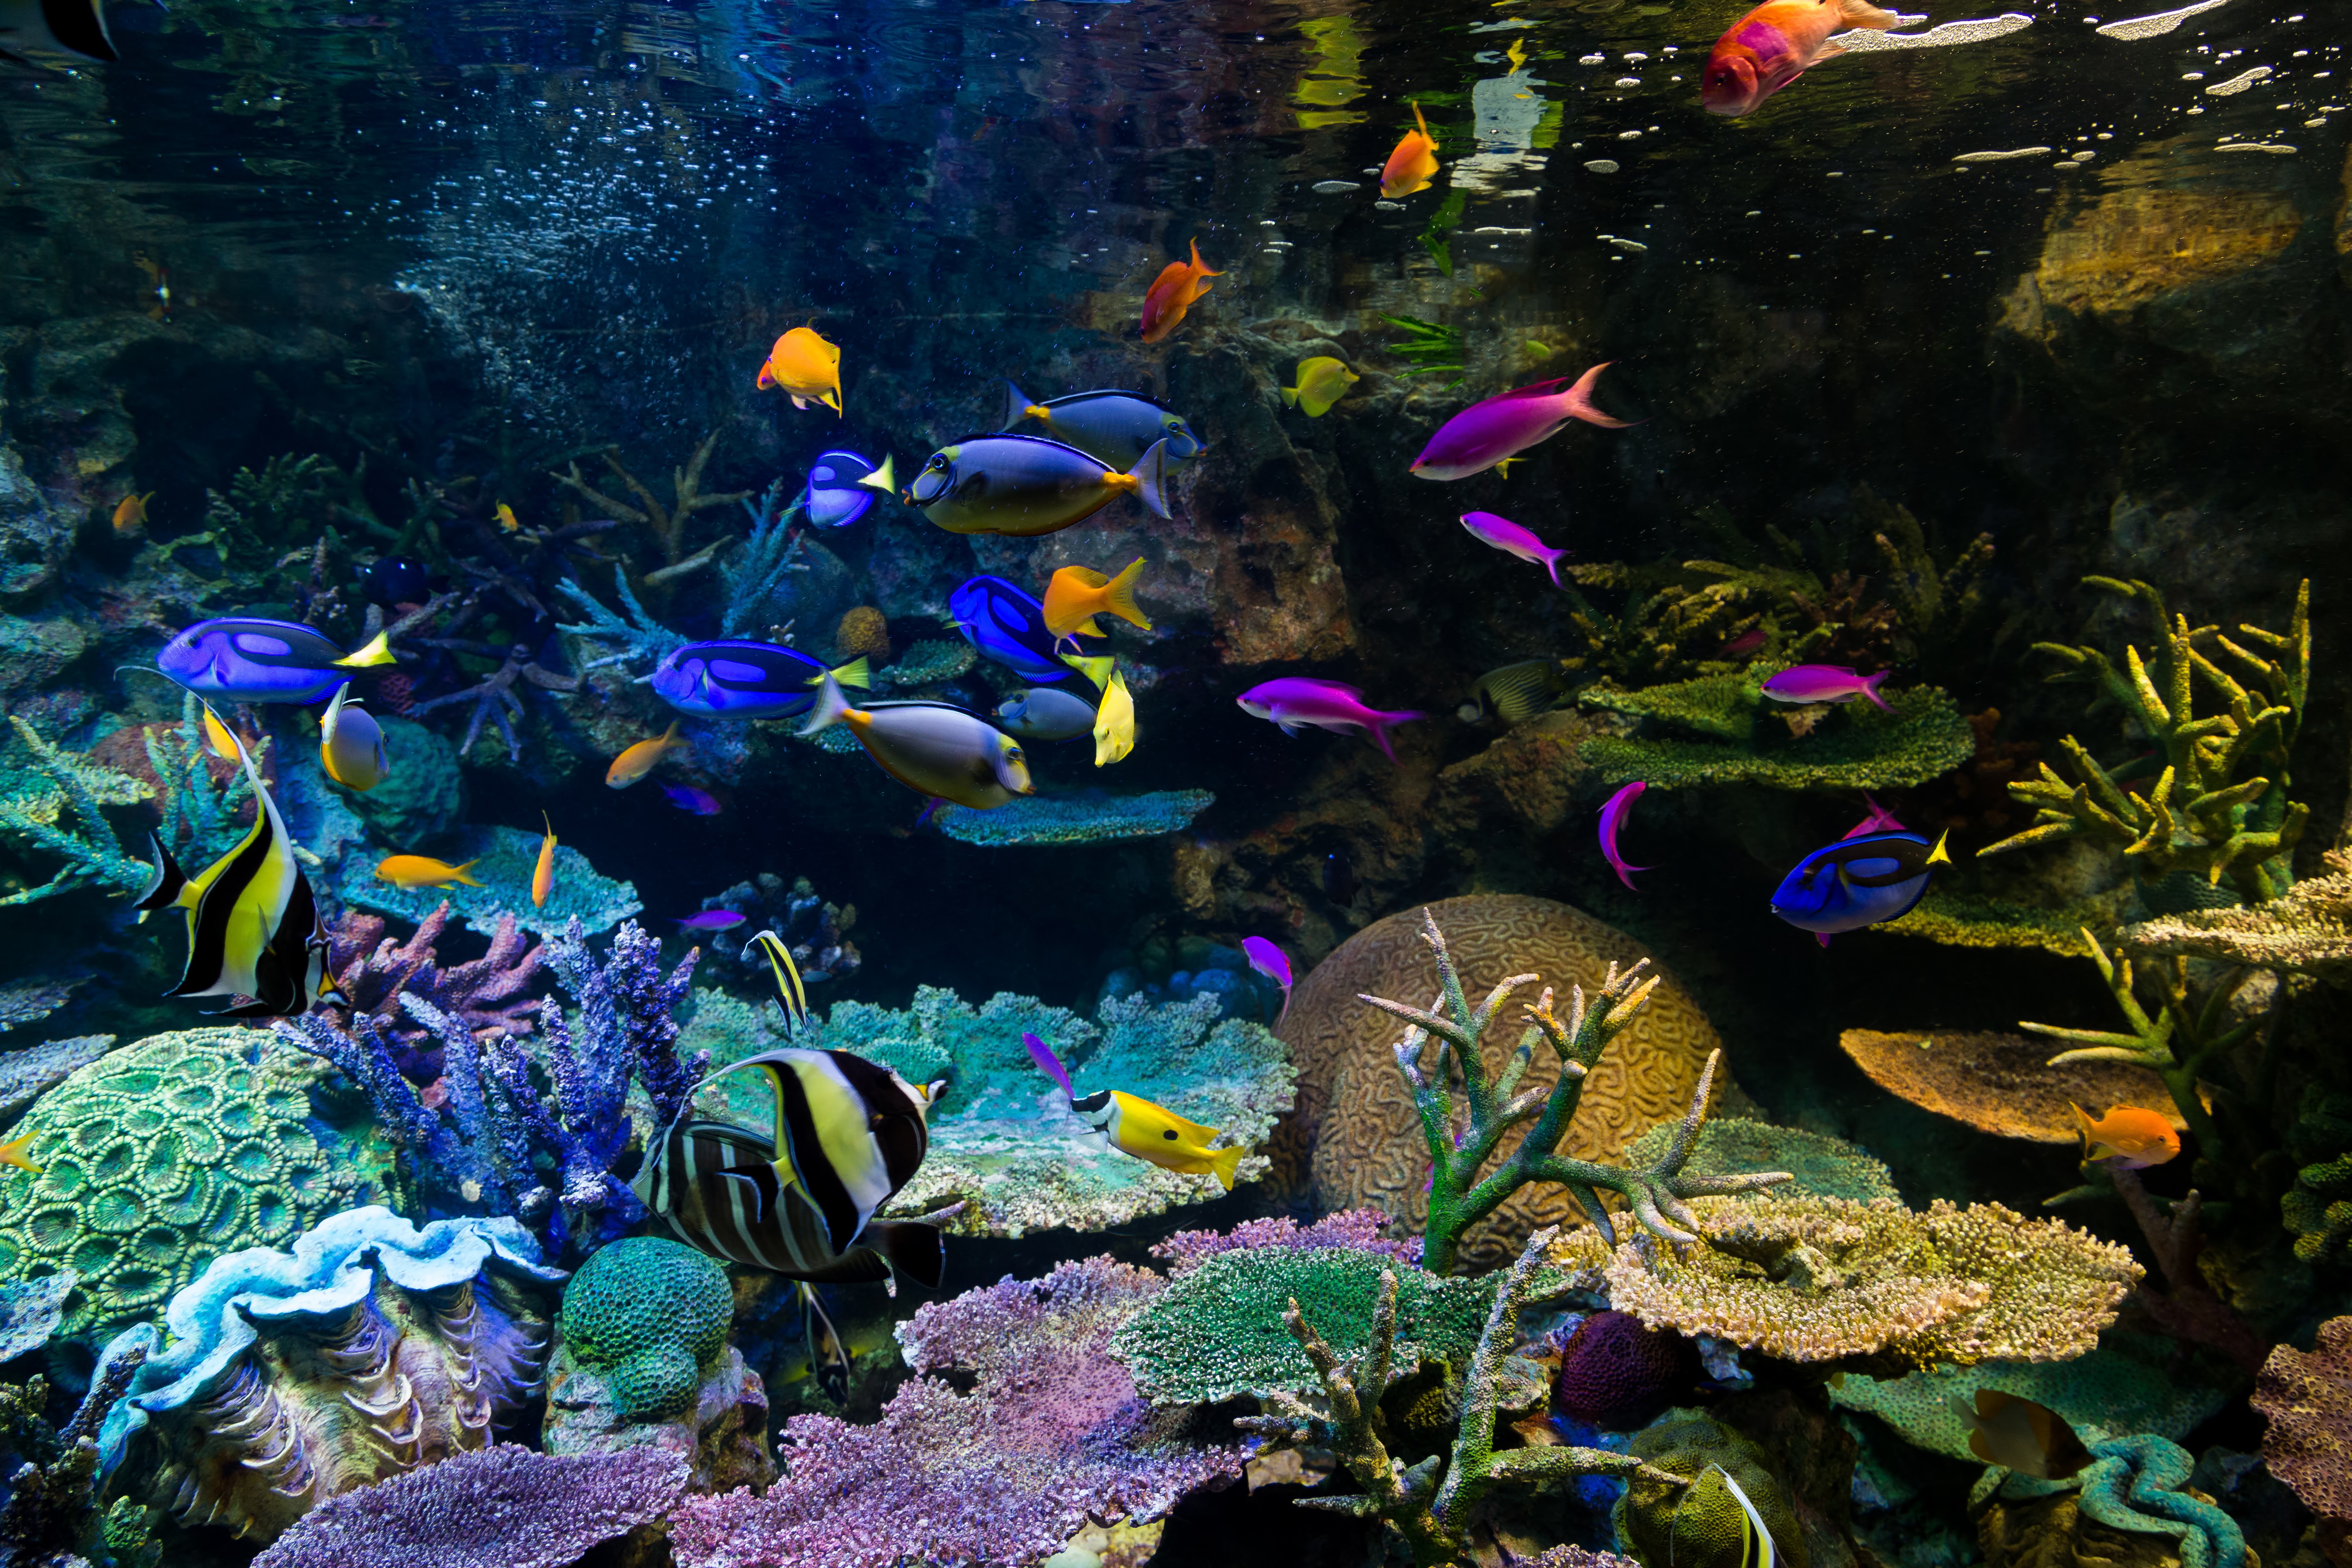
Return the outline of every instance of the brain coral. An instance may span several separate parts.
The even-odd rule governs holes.
[[[1281,1034],[1298,1070],[1298,1107],[1284,1135],[1293,1156],[1304,1138],[1317,1197],[1328,1209],[1378,1205],[1416,1232],[1426,1216],[1429,1157],[1412,1100],[1392,1053],[1401,1026],[1356,999],[1363,993],[1423,1005],[1437,994],[1438,974],[1415,908],[1376,921],[1340,946],[1298,983]],[[1723,1043],[1687,994],[1668,977],[1591,1075],[1563,1148],[1579,1159],[1612,1159],[1642,1131],[1685,1112],[1708,1054]],[[1650,955],[1633,940],[1569,906],[1531,896],[1479,894],[1430,904],[1474,999],[1507,974],[1536,973],[1565,1000],[1571,983],[1597,990],[1612,961],[1625,966]],[[1538,1184],[1523,1188],[1465,1240],[1461,1259],[1470,1268],[1508,1263],[1533,1228],[1581,1217],[1563,1188]],[[1539,1048],[1523,1082],[1546,1087],[1557,1079],[1558,1057]],[[1497,1028],[1494,1037],[1506,1049],[1517,1045],[1517,1030]]]
[[[705,1369],[723,1351],[734,1305],[726,1270],[718,1261],[682,1243],[657,1237],[618,1241],[595,1253],[577,1272],[564,1292],[559,1327],[567,1348],[585,1364],[607,1373],[617,1413],[626,1421],[645,1421],[675,1414],[694,1400]]]
[[[80,1069],[38,1101],[16,1128],[39,1174],[9,1168],[0,1179],[0,1278],[39,1278],[68,1268],[79,1276],[60,1332],[93,1342],[155,1312],[216,1257],[245,1247],[281,1247],[328,1215],[362,1201],[363,1175],[322,1147],[311,1131],[306,1086],[317,1070],[308,1059],[261,1030],[208,1027],[163,1034],[121,1048]]]

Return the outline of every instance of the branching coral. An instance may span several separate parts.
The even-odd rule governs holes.
[[[419,639],[427,646],[500,660],[499,667],[473,686],[414,703],[407,711],[417,717],[437,709],[469,701],[474,704],[464,738],[457,749],[460,759],[468,757],[486,725],[494,723],[506,743],[511,762],[520,763],[522,748],[513,723],[526,712],[517,687],[560,693],[577,692],[581,684],[578,677],[547,669],[535,659],[528,643],[501,647],[457,639]]]
[[[688,639],[661,624],[644,607],[629,585],[625,567],[615,566],[615,588],[626,616],[614,612],[577,583],[569,579],[558,584],[558,591],[589,616],[585,622],[562,624],[557,629],[568,636],[604,644],[615,650],[581,666],[584,673],[610,666],[653,665]]]
[[[803,531],[794,527],[805,511],[798,495],[784,505],[784,480],[773,480],[757,506],[744,500],[752,525],[742,548],[719,563],[726,594],[720,622],[721,637],[756,637],[772,617],[770,605],[789,574],[808,572],[803,546]]]
[[[37,1375],[21,1386],[0,1386],[0,1466],[5,1466],[6,1487],[0,1494],[0,1560],[14,1565],[83,1563],[85,1552],[105,1563],[119,1561],[107,1552],[110,1520],[100,1518],[98,1505],[105,1488],[96,1435],[125,1394],[146,1355],[144,1345],[126,1347],[101,1359],[77,1409],[61,1429],[42,1415],[47,1392],[46,1379]],[[136,1528],[123,1532],[146,1544],[143,1517]]]
[[[1638,778],[1664,788],[1744,783],[1792,790],[1900,787],[1922,783],[1968,761],[1975,752],[1974,736],[1951,698],[1937,687],[1914,687],[1891,693],[1888,712],[1856,702],[1825,715],[1774,705],[1759,689],[1777,667],[1759,664],[1745,670],[1633,690],[1599,684],[1580,690],[1580,702],[1649,720],[1681,734],[1596,737],[1582,743],[1579,752],[1610,785]],[[1801,729],[1791,718],[1809,715]]]
[[[2253,907],[2195,911],[2160,917],[2125,928],[2116,939],[2126,952],[2186,956],[2235,964],[2307,973],[2340,986],[2352,985],[2352,852],[2329,850],[2325,854],[2326,874],[2299,881],[2282,896]]]
[[[992,810],[979,811],[950,806],[934,818],[942,835],[963,843],[987,847],[1079,845],[1159,837],[1181,831],[1214,802],[1215,796],[1206,790],[1177,790],[1119,798],[1090,794],[1065,796],[1029,796]]]
[[[575,460],[565,472],[550,474],[562,487],[614,517],[646,527],[662,551],[666,563],[673,567],[681,562],[686,524],[696,512],[744,500],[750,492],[705,493],[700,487],[701,476],[721,432],[715,430],[698,446],[686,465],[672,471],[672,500],[666,504],[619,461],[617,447],[602,453],[604,463],[621,487],[636,499],[635,506],[595,489],[583,477]]]
[[[1442,1014],[1366,994],[1359,1000],[1404,1020],[1408,1026],[1394,1053],[1410,1087],[1433,1166],[1423,1254],[1430,1269],[1450,1272],[1464,1233],[1532,1181],[1561,1184],[1604,1235],[1614,1235],[1598,1190],[1605,1188],[1625,1198],[1643,1226],[1673,1241],[1694,1240],[1686,1198],[1749,1190],[1789,1179],[1784,1173],[1702,1176],[1683,1173],[1702,1121],[1718,1052],[1711,1056],[1677,1135],[1654,1164],[1636,1170],[1568,1156],[1559,1152],[1581,1095],[1582,1082],[1659,984],[1659,976],[1642,977],[1646,959],[1621,973],[1614,963],[1590,1007],[1581,985],[1572,986],[1570,1016],[1564,1023],[1553,1014],[1551,989],[1523,1010],[1531,1024],[1498,1073],[1486,1058],[1483,1039],[1514,991],[1539,977],[1519,974],[1502,980],[1475,1009],[1468,1001],[1444,934],[1425,910],[1423,936],[1440,972]],[[1540,1035],[1561,1061],[1553,1084],[1518,1091]],[[1509,1131],[1532,1122],[1508,1154],[1486,1170]]]
[[[537,999],[521,994],[540,973],[545,948],[529,942],[518,931],[512,914],[502,916],[491,933],[488,950],[479,958],[443,967],[436,952],[451,907],[445,900],[404,943],[383,935],[383,919],[348,911],[330,931],[335,984],[344,1001],[322,1005],[347,1031],[354,1016],[367,1015],[392,1046],[402,1074],[422,1087],[441,1076],[442,1050],[437,1036],[401,1012],[398,1003],[402,993],[417,994],[466,1025],[478,1041],[501,1034],[528,1035],[534,1026]]]
[[[77,755],[45,740],[23,716],[11,713],[10,722],[37,769],[21,771],[0,800],[0,827],[24,837],[31,846],[62,858],[66,864],[47,882],[0,894],[0,906],[28,903],[89,886],[109,887],[121,892],[133,892],[144,887],[150,868],[135,848],[122,840],[103,815],[103,806],[129,805],[154,798],[154,790],[142,780]]]

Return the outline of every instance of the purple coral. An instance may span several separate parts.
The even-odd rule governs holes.
[[[1564,1343],[1553,1396],[1556,1408],[1581,1421],[1615,1430],[1637,1426],[1695,1381],[1700,1369],[1696,1346],[1670,1330],[1650,1329],[1631,1314],[1604,1310],[1588,1316]]]
[[[501,915],[483,957],[445,967],[435,950],[452,910],[446,900],[425,919],[404,944],[385,936],[383,918],[348,910],[329,931],[335,979],[350,1005],[337,1010],[346,1029],[359,1014],[373,1017],[403,1077],[420,1087],[431,1084],[444,1071],[443,1048],[436,1035],[403,1016],[396,1003],[404,992],[420,995],[465,1024],[478,1041],[505,1034],[526,1035],[532,1029],[536,1001],[521,994],[540,972],[545,949],[530,943],[510,914]]]
[[[2313,1352],[2305,1353],[2284,1342],[2272,1350],[2263,1367],[2251,1403],[2268,1421],[2262,1449],[2267,1467],[2315,1514],[2338,1525],[2352,1518],[2352,1316],[2332,1318],[2319,1327]]]
[[[1198,1230],[1178,1232],[1150,1248],[1151,1255],[1171,1264],[1171,1275],[1184,1275],[1215,1254],[1244,1248],[1281,1247],[1288,1249],[1342,1248],[1382,1254],[1410,1265],[1419,1265],[1422,1243],[1417,1237],[1396,1239],[1383,1235],[1391,1216],[1373,1207],[1336,1212],[1304,1226],[1285,1216],[1248,1220],[1229,1231]]]
[[[679,1568],[884,1568],[887,1565],[1028,1562],[1055,1551],[1092,1517],[1153,1519],[1194,1488],[1239,1473],[1246,1454],[1238,1447],[1202,1447],[1178,1437],[1182,1413],[1155,1413],[1106,1348],[1110,1335],[1166,1287],[1160,1276],[1101,1258],[1061,1265],[1041,1281],[1004,1281],[921,1310],[898,1332],[917,1376],[900,1387],[874,1426],[804,1415],[789,1422],[780,1453],[782,1478],[761,1498],[745,1491],[688,1500],[673,1521],[672,1547]],[[970,1393],[961,1393],[938,1373],[952,1366],[973,1376]]]
[[[509,1444],[452,1457],[381,1483],[350,1491],[318,1505],[256,1560],[256,1568],[562,1568],[600,1542],[661,1518],[674,1504],[687,1484],[688,1464],[675,1454],[650,1447],[591,1457],[556,1458]]]

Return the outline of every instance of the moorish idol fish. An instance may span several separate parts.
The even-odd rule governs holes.
[[[328,972],[328,943],[312,893],[295,859],[293,842],[246,748],[231,738],[257,803],[255,825],[239,844],[193,879],[186,877],[159,837],[150,834],[155,862],[152,879],[135,903],[142,915],[171,907],[185,910],[190,949],[182,979],[165,996],[249,996],[250,1003],[220,1010],[218,1016],[299,1016],[320,999],[343,1000]]]
[[[811,1373],[820,1390],[836,1404],[845,1405],[849,1394],[852,1365],[846,1346],[810,1282],[802,1279],[794,1285],[802,1309],[803,1336],[810,1359]]]
[[[1789,873],[1771,898],[1771,911],[1789,923],[1815,933],[1824,946],[1831,935],[1899,918],[1918,903],[1927,891],[1936,867],[1952,864],[1942,837],[1931,847],[1925,837],[1906,832],[1881,832],[1843,839],[1806,857]]]
[[[322,700],[349,679],[346,670],[395,662],[382,632],[358,651],[349,653],[313,628],[295,623],[257,617],[226,617],[201,622],[178,633],[157,655],[156,667],[164,676],[200,697],[254,702],[310,703]]]
[[[1690,1485],[1693,1492],[1711,1476],[1717,1477],[1742,1513],[1740,1550],[1737,1561],[1739,1568],[1775,1568],[1779,1561],[1772,1536],[1763,1518],[1743,1489],[1720,1465],[1709,1464]],[[1678,1529],[1681,1512],[1678,1507],[1675,1522]]]
[[[823,661],[786,645],[747,639],[723,639],[688,644],[667,654],[648,679],[656,695],[677,710],[698,717],[734,720],[762,720],[805,715],[814,703],[817,687],[828,668]],[[832,671],[842,685],[864,688],[870,684],[868,660],[862,655]]]
[[[1244,1150],[1237,1146],[1220,1149],[1208,1147],[1219,1135],[1219,1130],[1192,1122],[1150,1101],[1113,1089],[1081,1097],[1076,1094],[1066,1071],[1050,1047],[1034,1034],[1024,1033],[1023,1039],[1034,1060],[1061,1089],[1072,1110],[1124,1152],[1180,1174],[1213,1173],[1225,1190],[1231,1191]]]
[[[805,986],[789,947],[776,931],[767,930],[755,934],[745,946],[743,956],[748,963],[751,949],[757,948],[769,963],[777,984],[781,1005],[786,1018],[789,1032],[806,1022],[808,1012]]]
[[[682,1115],[659,1135],[632,1188],[686,1242],[719,1258],[798,1279],[835,1283],[875,1282],[898,1273],[934,1289],[942,1276],[944,1254],[937,1220],[879,1222],[872,1216],[916,1172],[928,1148],[927,1111],[941,1085],[918,1089],[888,1068],[845,1052],[786,1048],[749,1058],[712,1077],[742,1071],[764,1077],[775,1095],[773,1136]]]

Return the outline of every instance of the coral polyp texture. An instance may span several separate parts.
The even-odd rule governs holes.
[[[373,1205],[342,1212],[301,1236],[288,1251],[254,1247],[216,1259],[171,1302],[163,1334],[149,1323],[126,1331],[108,1354],[142,1348],[146,1357],[99,1436],[101,1453],[115,1462],[143,1429],[160,1453],[152,1496],[185,1524],[215,1523],[266,1542],[323,1500],[488,1445],[493,1426],[510,1418],[537,1386],[549,1340],[543,1296],[562,1276],[540,1265],[538,1246],[513,1220],[452,1219],[420,1227]]]
[[[375,878],[368,867],[348,877],[337,891],[351,904],[421,924],[445,903],[469,930],[492,937],[506,920],[543,940],[561,936],[576,918],[585,934],[600,935],[641,911],[644,906],[633,884],[597,874],[587,857],[572,846],[558,843],[551,896],[543,907],[533,905],[529,896],[543,840],[541,832],[496,826],[468,831],[448,860],[467,863],[478,888],[454,883],[445,888],[402,888]]]
[[[896,1563],[1033,1563],[1051,1554],[1091,1520],[1150,1521],[1196,1488],[1242,1473],[1243,1447],[1187,1439],[1188,1410],[1155,1411],[1106,1347],[1113,1333],[1167,1288],[1160,1276],[1102,1258],[1061,1265],[1041,1279],[1005,1281],[922,1308],[897,1331],[914,1375],[893,1394],[876,1423],[860,1426],[817,1415],[793,1418],[780,1444],[780,1479],[760,1497],[747,1490],[687,1500],[673,1516],[671,1543],[677,1568],[857,1568]]]
[[[981,847],[1069,846],[1153,837],[1181,831],[1214,802],[1215,796],[1206,790],[1178,790],[1124,796],[1093,795],[1024,797],[988,811],[946,807],[936,817],[940,831],[951,839]]]
[[[1802,711],[1766,699],[1760,689],[1775,668],[1758,665],[1748,670],[1628,690],[1602,685],[1585,688],[1577,696],[1581,703],[1646,721],[1658,732],[1592,738],[1580,746],[1581,758],[1611,786],[1639,779],[1664,789],[1748,784],[1785,790],[1877,789],[1919,784],[1963,763],[1976,752],[1974,735],[1950,696],[1935,687],[1913,687],[1886,692],[1887,712],[1858,700],[1806,722],[1794,717]]]
[[[2001,1033],[1961,1031],[1886,1032],[1850,1028],[1840,1036],[1843,1051],[1875,1084],[1901,1100],[1995,1136],[2050,1143],[2075,1142],[2080,1131],[2070,1106],[2079,1104],[2096,1115],[2119,1103],[2163,1110],[2179,1130],[2187,1124],[2168,1105],[2168,1091],[2158,1074],[2134,1064],[2107,1060],[2076,1060],[2051,1066],[2052,1046],[2042,1040]]]
[[[1875,1358],[1919,1366],[1997,1360],[2059,1362],[2089,1351],[2143,1273],[2127,1249],[2055,1221],[2028,1219],[1996,1204],[1960,1207],[1939,1200],[1922,1212],[1888,1200],[1867,1204],[1821,1198],[1758,1202],[1703,1197],[1693,1201],[1706,1245],[1674,1253],[1631,1241],[1612,1247],[1590,1228],[1562,1234],[1549,1261],[1603,1285],[1614,1309],[1686,1334],[1706,1334],[1782,1360],[1814,1363]]]
[[[1739,1118],[1718,1118],[1706,1121],[1681,1169],[1692,1176],[1733,1175],[1759,1171],[1787,1172],[1788,1181],[1759,1186],[1744,1195],[1762,1201],[1803,1196],[1822,1196],[1865,1202],[1898,1196],[1887,1165],[1855,1145],[1828,1135]],[[1671,1147],[1679,1124],[1668,1122],[1654,1128],[1629,1144],[1625,1159],[1637,1169],[1658,1163]]]
[[[2252,1404],[2268,1422],[2261,1450],[2271,1473],[2292,1488],[2306,1507],[2325,1520],[2352,1521],[2352,1317],[2336,1317],[2319,1326],[2313,1352],[2304,1352],[2286,1343],[2273,1347],[2261,1369]]]
[[[2224,963],[2308,973],[2338,986],[2352,985],[2352,852],[2333,849],[2324,854],[2325,874],[2298,881],[2282,896],[2256,906],[2169,914],[2130,926],[2117,934],[2117,944],[2126,952],[2183,955]]]
[[[37,1173],[7,1167],[0,1177],[0,1278],[32,1278],[67,1268],[78,1277],[62,1332],[93,1342],[154,1311],[217,1257],[243,1247],[287,1245],[311,1224],[366,1195],[373,1182],[347,1150],[322,1146],[307,1090],[317,1070],[303,1058],[262,1031],[214,1027],[166,1033],[112,1051],[75,1073],[37,1100],[15,1131]]]
[[[1969,1415],[1978,1390],[1988,1389],[2043,1404],[2067,1421],[2085,1441],[2150,1432],[2179,1442],[2221,1407],[2224,1395],[2210,1385],[2178,1379],[2169,1366],[2170,1341],[2117,1333],[2078,1358],[2058,1363],[1995,1362],[1918,1371],[1890,1380],[1853,1374],[1836,1380],[1828,1392],[1834,1404],[1874,1414],[1915,1446],[1962,1460],[1974,1460]]]
[[[694,1248],[668,1238],[647,1237],[618,1240],[588,1258],[565,1289],[558,1327],[566,1351],[584,1365],[604,1374],[619,1416],[634,1423],[672,1415],[691,1404],[706,1370],[725,1347],[734,1303],[724,1266]]]

